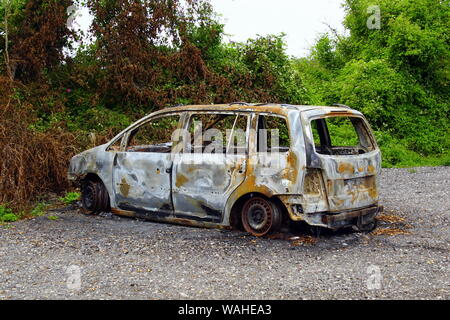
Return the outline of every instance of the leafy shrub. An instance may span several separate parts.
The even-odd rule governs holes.
[[[31,216],[36,217],[44,215],[46,212],[47,204],[43,202],[40,202],[33,208],[31,212]]]
[[[12,210],[3,205],[0,205],[0,222],[14,222],[18,220],[18,216],[12,212]]]
[[[80,193],[76,192],[69,192],[63,197],[59,198],[59,200],[67,205],[69,205],[79,200],[80,196],[81,196]]]
[[[383,133],[380,144],[384,152],[386,164],[400,166],[417,163],[442,163],[450,147],[449,112],[449,96],[450,54],[448,26],[450,11],[448,1],[428,0],[401,0],[397,1],[381,0],[375,3],[381,7],[382,17],[381,31],[367,28],[367,8],[374,3],[370,0],[347,0],[345,4],[347,14],[344,23],[349,32],[349,36],[333,35],[323,35],[312,49],[310,57],[296,60],[294,65],[302,78],[310,101],[316,104],[328,105],[339,102],[361,111],[367,116],[374,129]]]

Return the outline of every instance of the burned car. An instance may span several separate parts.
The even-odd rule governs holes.
[[[123,131],[108,143],[84,152],[72,158],[68,175],[70,180],[81,187],[83,211],[93,214],[109,210],[118,215],[201,227],[242,228],[256,236],[263,236],[277,231],[285,221],[304,222],[310,225],[332,229],[354,227],[360,230],[372,230],[375,226],[375,218],[382,208],[379,204],[378,179],[381,169],[381,154],[367,120],[360,112],[341,105],[324,107],[269,104],[232,103],[228,105],[200,105],[171,107],[148,115]]]

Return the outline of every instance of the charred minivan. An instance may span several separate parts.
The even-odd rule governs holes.
[[[265,104],[232,103],[228,105],[200,105],[171,107],[151,114],[128,127],[108,143],[77,155],[70,161],[69,180],[81,186],[83,210],[89,214],[111,210],[114,214],[201,227],[242,228],[256,236],[263,236],[278,230],[284,221],[305,222],[310,225],[332,229],[354,227],[360,230],[372,230],[375,226],[375,217],[383,208],[379,205],[378,178],[381,168],[381,154],[367,120],[360,112],[341,105],[324,107]]]

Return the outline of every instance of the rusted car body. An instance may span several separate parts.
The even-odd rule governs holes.
[[[172,107],[153,113],[130,126],[108,143],[77,155],[70,161],[69,180],[81,185],[84,210],[90,213],[108,210],[119,215],[204,227],[243,228],[258,237],[276,231],[286,221],[305,222],[309,225],[334,229],[353,226],[362,230],[374,228],[375,216],[383,209],[379,204],[378,177],[381,170],[381,154],[368,123],[362,114],[345,106],[332,106],[328,107],[235,103],[228,105],[182,106]],[[208,129],[217,137],[227,130],[226,147],[221,151],[218,139],[211,139]],[[347,132],[353,134],[354,143],[346,146],[339,145],[342,134]],[[336,138],[329,132],[345,123],[347,127],[338,130]],[[143,141],[132,142],[141,129]],[[204,120],[203,129],[195,120]],[[240,139],[233,137],[239,128]],[[274,132],[269,139],[267,133],[270,129]],[[170,138],[164,131],[170,130]],[[151,135],[150,142],[144,139]]]

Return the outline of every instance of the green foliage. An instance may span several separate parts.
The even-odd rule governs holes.
[[[343,62],[341,56],[340,58],[339,53],[335,49],[336,45],[336,41],[333,41],[330,36],[326,34],[321,36],[315,45],[312,50],[311,56],[315,60],[321,65],[328,70],[333,71],[343,66]]]
[[[304,103],[304,94],[302,86],[299,82],[300,80],[293,71],[290,59],[286,53],[286,44],[284,39],[285,35],[282,34],[278,35],[271,35],[254,39],[250,39],[245,43],[236,43],[231,46],[237,51],[238,60],[242,65],[241,70],[247,70],[252,79],[252,84],[255,88],[265,88],[266,91],[279,102],[298,104]]]
[[[76,36],[66,30],[66,7],[74,1],[32,0],[2,0],[0,4],[0,63],[3,67],[5,4],[9,4],[10,49],[14,59],[24,62],[17,70],[18,79],[28,84],[17,88],[11,97],[33,110],[35,120],[29,128],[38,135],[56,129],[74,134],[79,141],[77,148],[85,148],[103,142],[145,114],[168,105],[202,103],[226,103],[237,101],[329,105],[337,102],[347,104],[365,114],[376,132],[383,154],[385,166],[449,165],[449,124],[450,32],[450,0],[345,0],[346,15],[344,23],[349,35],[325,34],[319,36],[308,58],[295,59],[287,56],[285,34],[261,36],[238,43],[224,43],[224,25],[220,23],[208,0],[192,0],[186,6],[182,0],[138,2],[122,0],[94,0],[87,3],[94,17],[93,29],[95,40],[91,45],[81,45],[71,59],[63,59],[62,52]],[[381,8],[381,31],[367,28],[368,7],[375,4]],[[351,143],[349,127],[331,125],[337,144]],[[45,210],[38,205],[36,213]]]
[[[449,87],[450,61],[449,32],[450,10],[449,1],[431,0],[380,0],[375,3],[370,0],[347,0],[345,4],[347,13],[344,24],[350,32],[348,37],[325,35],[321,36],[313,48],[310,57],[296,60],[294,66],[302,77],[310,101],[315,104],[343,103],[361,111],[367,116],[371,124],[378,134],[386,166],[402,166],[420,163],[446,163],[449,147]],[[381,30],[372,30],[367,27],[368,7],[375,4],[380,6],[381,12]]]
[[[20,218],[15,214],[13,213],[11,209],[10,209],[4,205],[0,205],[0,223],[9,222],[14,222],[18,220]]]
[[[45,215],[48,204],[44,202],[41,202],[37,204],[30,213],[32,217],[37,217]]]
[[[186,36],[192,44],[202,52],[202,57],[207,64],[214,64],[223,57],[222,42],[224,31],[224,25],[219,22],[211,4],[207,2],[202,2],[197,10],[192,10],[188,13],[188,17],[186,27]]]
[[[81,195],[80,193],[76,192],[69,192],[63,197],[59,198],[59,200],[67,205],[69,205],[79,200]]]
[[[327,121],[327,126],[330,134],[331,140],[333,146],[356,146],[359,142],[359,138],[356,131],[354,126],[348,118],[341,119],[337,118],[328,118]]]

